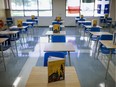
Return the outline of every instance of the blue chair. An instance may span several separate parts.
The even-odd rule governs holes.
[[[81,18],[77,21],[85,21],[85,19],[83,18]],[[79,27],[81,24],[82,23],[78,23]]]
[[[52,35],[51,38],[51,42],[54,42],[52,43],[57,42],[63,43],[66,42],[66,36],[64,35]],[[61,52],[64,53],[66,56],[67,54],[67,52]]]
[[[6,18],[6,25],[9,27],[13,25],[13,19],[9,17],[10,18]]]
[[[48,58],[51,56],[63,58],[65,58],[65,55],[63,53],[59,52],[46,52],[44,55],[44,66],[47,66]]]
[[[98,39],[98,36],[92,35],[90,32],[89,44],[90,42],[90,40],[95,41],[99,40]],[[98,27],[93,27],[89,29],[91,30],[89,31],[94,32],[100,32],[100,28]]]
[[[106,48],[101,42],[98,49],[97,59],[99,55],[99,51],[100,52],[104,54],[110,54],[110,49]],[[103,35],[101,35],[99,39],[102,40],[113,40],[113,35],[109,35],[105,34]],[[111,54],[116,54],[116,53],[115,49],[112,49]]]
[[[84,27],[84,37],[86,32],[87,33],[90,29],[89,29],[85,27],[84,26],[91,26],[93,24],[91,22],[88,22],[84,23],[83,27]]]

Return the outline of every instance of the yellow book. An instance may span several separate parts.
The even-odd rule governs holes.
[[[17,20],[17,25],[18,27],[22,27],[22,20],[18,19],[20,20]]]
[[[94,19],[92,21],[92,26],[97,26],[97,21],[98,20]]]
[[[48,83],[58,81],[66,79],[65,78],[65,59],[64,58],[54,57],[53,58],[52,56],[48,58]]]
[[[53,27],[53,33],[60,33],[60,24],[54,24]]]
[[[35,15],[31,15],[32,20],[36,19],[35,18]]]
[[[61,21],[61,17],[59,16],[57,16],[56,19],[56,21]]]
[[[80,18],[83,18],[85,16],[81,15],[80,14]]]

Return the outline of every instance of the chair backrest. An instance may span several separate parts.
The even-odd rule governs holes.
[[[28,22],[35,22],[35,20],[29,19],[25,20]]]
[[[80,18],[78,15],[76,18]]]
[[[28,24],[26,23],[22,23],[23,26],[28,26]]]
[[[14,20],[10,17],[8,18],[5,19],[7,20],[11,20],[12,21]]]
[[[91,25],[93,23],[89,22],[85,22],[87,23],[84,23],[84,25]]]
[[[62,22],[55,21],[51,23],[53,24],[52,25],[56,24],[60,24],[61,26]]]
[[[84,18],[80,18],[79,21],[85,21],[85,19]]]
[[[93,27],[89,30],[92,32],[100,32],[100,28],[98,27]]]
[[[51,42],[66,42],[66,38],[65,35],[52,35],[51,38]]]
[[[44,66],[47,66],[48,58],[51,56],[63,58],[65,58],[65,55],[63,53],[59,52],[46,52],[44,55]]]

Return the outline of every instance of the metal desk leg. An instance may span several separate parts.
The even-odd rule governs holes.
[[[48,35],[48,42],[50,42],[50,35]]]
[[[107,76],[109,68],[110,61],[112,57],[111,51],[113,50],[111,48],[110,50],[110,58],[109,56],[107,67],[106,72],[105,79],[107,79]]]
[[[17,56],[18,56],[18,53],[16,41],[15,40],[15,44]]]
[[[95,59],[97,50],[98,43],[98,39],[97,39],[95,48],[94,57]]]
[[[70,51],[68,51],[68,52],[69,64],[71,66],[70,54]]]
[[[4,58],[3,51],[2,44],[0,44],[1,45],[1,49],[2,55],[4,66],[5,71],[6,71],[6,67]]]

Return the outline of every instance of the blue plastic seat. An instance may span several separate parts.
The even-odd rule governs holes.
[[[51,56],[63,58],[65,58],[65,55],[63,53],[59,52],[46,52],[44,55],[44,66],[47,66],[48,58]]]

